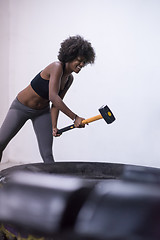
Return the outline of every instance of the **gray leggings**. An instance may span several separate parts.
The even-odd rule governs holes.
[[[41,156],[44,162],[47,163],[53,163],[54,161],[52,150],[53,139],[52,132],[52,124],[51,119],[50,108],[49,106],[41,110],[36,110],[28,107],[19,102],[17,98],[16,98],[11,105],[11,106],[5,119],[0,129],[0,162],[1,160],[3,151],[11,139],[15,136],[25,123],[27,120],[31,119],[33,126],[37,139]]]

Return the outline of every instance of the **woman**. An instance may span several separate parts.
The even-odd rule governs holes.
[[[31,119],[38,143],[41,156],[45,163],[53,163],[54,161],[52,150],[53,135],[54,137],[60,136],[57,133],[57,123],[59,111],[61,111],[74,121],[75,127],[80,127],[84,118],[80,117],[68,108],[63,101],[64,96],[70,87],[74,79],[72,73],[73,72],[78,74],[85,65],[94,63],[95,57],[95,53],[89,41],[84,40],[81,36],[74,36],[62,41],[58,56],[58,61],[52,63],[42,70],[31,82],[26,88],[19,93],[13,102],[3,123],[0,130],[0,162],[1,160],[3,151],[9,142],[17,133],[22,127],[28,119]],[[51,101],[52,105],[50,110],[49,103]]]

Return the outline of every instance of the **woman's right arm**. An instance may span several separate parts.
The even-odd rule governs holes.
[[[54,64],[53,62],[50,72],[49,89],[49,99],[56,108],[61,111],[65,114],[70,118],[73,120],[75,119],[76,115],[76,114],[69,109],[58,94],[59,94],[61,83],[61,79],[63,72],[62,65],[60,63],[56,62]]]
[[[80,117],[69,109],[58,94],[59,94],[61,83],[61,78],[63,74],[63,71],[62,66],[59,62],[55,62],[54,64],[53,62],[50,72],[49,90],[49,99],[52,103],[54,107],[61,111],[66,115],[73,120],[74,120],[74,123],[75,127],[84,126],[82,123],[82,121],[85,119]]]

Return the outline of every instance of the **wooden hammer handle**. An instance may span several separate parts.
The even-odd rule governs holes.
[[[87,124],[92,122],[103,118],[101,114],[98,115],[87,119],[86,119],[82,121],[82,124]]]

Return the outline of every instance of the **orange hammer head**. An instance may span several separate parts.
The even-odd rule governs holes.
[[[99,111],[105,121],[109,124],[113,122],[114,120],[115,122],[115,118],[113,114],[107,105],[103,106],[99,109]]]

